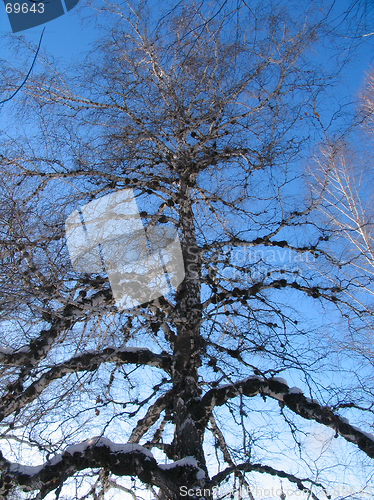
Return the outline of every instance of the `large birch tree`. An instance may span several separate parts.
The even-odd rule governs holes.
[[[19,93],[12,127],[2,133],[1,155],[1,381],[1,498],[134,498],[150,496],[171,499],[233,495],[263,498],[268,484],[279,486],[282,500],[296,490],[309,498],[342,497],[360,490],[360,484],[348,484],[347,469],[358,476],[347,454],[357,451],[361,469],[374,458],[374,438],[369,433],[373,406],[367,391],[360,386],[361,374],[348,360],[331,351],[328,339],[345,326],[346,316],[366,314],[349,298],[357,284],[328,250],[335,232],[312,217],[327,188],[322,182],[310,196],[303,181],[304,161],[315,141],[330,135],[321,107],[340,69],[333,56],[337,41],[329,16],[337,23],[334,3],[248,2],[178,2],[155,18],[152,4],[106,4],[106,32],[80,68],[61,68],[40,55],[33,74]],[[121,192],[132,192],[151,245],[162,247],[162,234],[177,235],[183,259],[184,279],[166,293],[132,307],[118,307],[105,269],[77,270],[69,255],[65,221],[88,204]],[[314,457],[313,433],[321,434],[325,443],[335,436],[347,456]],[[3,68],[3,87],[9,91],[19,75],[15,67]],[[315,55],[323,48],[332,52],[328,66]]]

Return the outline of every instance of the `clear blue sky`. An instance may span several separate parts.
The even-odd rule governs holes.
[[[65,62],[69,62],[73,57],[81,58],[85,53],[89,47],[91,42],[95,40],[99,35],[99,30],[91,24],[86,23],[82,24],[82,17],[93,11],[82,8],[82,1],[77,7],[73,9],[68,13],[56,19],[45,24],[45,31],[42,44],[42,48],[57,58],[62,58]],[[363,72],[368,66],[374,62],[374,54],[372,37],[367,37],[364,43],[351,63],[347,75],[347,79],[346,83],[349,88],[342,90],[349,93],[354,92],[361,83]],[[19,33],[16,35],[12,35],[10,24],[5,9],[5,5],[0,5],[0,59],[9,60],[11,56],[7,48],[9,37],[18,36],[24,37],[25,41],[31,42],[37,44],[43,28],[43,26],[39,26]],[[349,4],[351,0],[339,0],[338,7],[342,12]],[[173,5],[175,2],[163,2],[162,5],[167,11],[167,6]],[[160,4],[151,0],[150,5],[154,4],[156,9],[159,10]],[[99,22],[103,16],[99,14]],[[374,24],[372,31],[374,31]]]
[[[9,36],[22,36],[28,42],[37,44],[44,26],[45,26],[45,32],[43,37],[42,48],[59,58],[69,59],[72,57],[78,57],[85,53],[90,43],[97,37],[98,33],[94,28],[87,25],[83,26],[81,20],[83,16],[85,9],[80,9],[79,5],[68,13],[43,25],[12,35],[11,28],[4,6],[0,4],[0,43],[1,59],[7,59],[8,52],[7,47],[9,40]]]
[[[83,1],[78,6],[66,14],[45,24],[45,31],[42,43],[42,49],[50,53],[56,58],[61,59],[65,64],[76,58],[81,59],[89,48],[91,43],[100,35],[99,30],[93,23],[82,22],[82,18],[93,11],[82,7]],[[374,64],[374,52],[373,48],[374,37],[366,37],[365,41],[359,49],[347,68],[342,82],[341,95],[350,98],[361,84],[364,72],[369,66]],[[5,9],[5,5],[3,3],[0,7],[0,59],[12,62],[12,55],[8,47],[10,38],[20,36],[27,42],[37,44],[44,26],[39,26],[13,35]],[[338,9],[343,13],[349,4],[351,0],[338,0]],[[177,2],[164,1],[161,5],[166,11]],[[0,108],[1,120],[3,122],[7,105]],[[160,4],[151,0],[148,4],[153,5],[159,10]],[[98,18],[99,22],[104,22],[103,15],[99,13]],[[8,95],[0,95],[0,100],[5,99]],[[370,31],[374,33],[374,23]]]
[[[58,58],[63,58],[66,62],[75,57],[79,57],[83,55],[89,47],[90,43],[98,37],[99,33],[98,29],[93,26],[86,23],[82,24],[82,17],[92,11],[82,7],[82,1],[77,7],[73,9],[68,13],[56,19],[45,24],[45,31],[43,39],[42,48]],[[0,59],[8,60],[9,54],[7,47],[10,36],[22,36],[26,41],[30,42],[37,43],[43,28],[43,25],[12,35],[10,24],[5,9],[5,5],[0,5]],[[374,64],[374,58],[373,43],[368,36],[354,60],[350,65],[350,69],[347,82],[350,90],[354,90],[360,84],[363,70],[367,68],[368,64]],[[338,0],[338,8],[343,12],[349,4],[351,0]],[[167,5],[170,6],[178,2],[164,2],[160,3],[167,11]],[[158,2],[149,1],[149,5],[154,4],[156,9],[159,10],[160,6]],[[99,14],[99,20],[103,20],[102,15]],[[371,31],[374,32],[374,24]]]

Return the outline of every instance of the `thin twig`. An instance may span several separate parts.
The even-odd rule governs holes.
[[[33,68],[40,49],[43,36],[45,29],[45,27],[44,27],[41,34],[36,52],[31,66],[23,82],[22,83],[10,97],[2,101],[0,101],[0,105],[12,99],[22,88],[25,84],[29,77]]]

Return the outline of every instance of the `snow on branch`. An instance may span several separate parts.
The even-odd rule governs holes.
[[[68,477],[72,477],[77,472],[88,468],[90,469],[103,468],[118,476],[136,476],[144,483],[162,487],[163,491],[177,493],[176,477],[186,484],[197,482],[202,477],[202,470],[198,467],[198,463],[195,458],[189,457],[170,464],[158,464],[150,451],[142,446],[133,443],[117,444],[104,437],[94,437],[78,444],[67,447],[65,451],[39,466],[25,466],[15,463],[11,463],[0,454],[0,468],[3,472],[2,477],[4,486],[0,487],[0,496],[6,494],[6,484],[14,484],[18,486],[24,491],[39,491],[37,498],[41,500],[49,493],[61,485]]]
[[[29,345],[18,349],[13,349],[8,347],[0,346],[0,365],[7,366],[36,366],[48,353],[52,347],[53,343],[65,326],[63,321],[59,318],[53,321],[50,330],[42,330],[39,336],[32,340]]]
[[[212,479],[212,483],[215,485],[219,485],[232,473],[236,471],[247,472],[257,472],[287,479],[290,483],[296,484],[299,490],[309,494],[314,500],[318,500],[318,497],[313,493],[312,489],[303,483],[308,482],[313,486],[316,486],[324,491],[329,499],[330,497],[327,493],[327,491],[323,485],[307,478],[301,479],[292,474],[286,472],[282,470],[275,469],[269,466],[256,463],[245,462],[241,464],[231,466],[215,475]]]
[[[215,406],[220,406],[230,399],[235,397],[240,393],[248,397],[253,397],[259,394],[264,396],[268,396],[279,401],[280,406],[286,406],[296,414],[308,420],[314,420],[319,423],[331,428],[338,434],[345,438],[346,440],[355,444],[370,457],[374,459],[374,436],[361,430],[350,424],[347,419],[337,415],[328,407],[322,406],[314,400],[305,397],[300,389],[296,388],[289,388],[285,380],[281,378],[275,378],[266,379],[256,376],[252,376],[232,384],[219,387],[209,390],[203,397],[201,401],[204,410],[200,407],[199,411],[205,414],[201,422],[204,426],[210,412],[211,412]]]
[[[40,378],[31,384],[21,393],[14,398],[4,401],[0,406],[0,421],[11,414],[33,401],[43,392],[50,383],[70,373],[81,371],[93,371],[97,369],[100,364],[108,363],[147,365],[160,368],[168,372],[171,366],[171,360],[167,353],[157,354],[146,348],[126,347],[120,349],[113,347],[108,347],[99,352],[95,351],[88,351],[75,356],[68,360],[61,363],[57,364],[49,370],[41,375]]]
[[[13,349],[9,347],[0,346],[0,365],[9,366],[20,366],[35,367],[41,360],[45,358],[62,332],[71,328],[74,323],[87,313],[89,309],[95,307],[103,301],[107,301],[112,299],[111,292],[104,289],[87,298],[83,298],[81,302],[75,304],[69,303],[65,305],[64,309],[53,315],[46,311],[42,311],[42,319],[50,325],[48,329],[42,329],[37,337],[32,339],[28,345],[18,349]],[[98,279],[92,282],[97,287],[100,283]]]

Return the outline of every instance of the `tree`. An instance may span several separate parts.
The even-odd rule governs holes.
[[[336,65],[329,73],[310,54],[326,42],[332,6],[310,3],[305,8],[290,4],[223,2],[222,6],[179,1],[159,19],[153,18],[146,5],[108,5],[107,35],[76,73],[58,69],[44,57],[44,68],[26,80],[18,112],[26,131],[20,126],[3,134],[2,161],[1,375],[3,391],[0,413],[2,423],[1,496],[16,494],[41,499],[51,494],[68,498],[109,498],[110,491],[142,496],[141,484],[159,498],[210,497],[217,490],[263,497],[266,490],[253,491],[257,476],[273,478],[276,489],[285,483],[309,496],[346,496],[345,458],[325,460],[311,443],[314,428],[322,429],[326,439],[341,436],[350,451],[359,448],[361,464],[374,457],[374,437],[348,422],[347,416],[370,430],[365,415],[371,415],[371,402],[359,386],[360,377],[349,379],[341,374],[352,367],[347,360],[336,360],[324,338],[332,316],[353,306],[346,297],[354,282],[345,278],[328,249],[329,232],[311,217],[322,197],[299,197],[303,184],[300,166],[314,138],[324,133],[318,107],[339,69]],[[78,269],[68,252],[65,220],[73,221],[68,230],[78,230],[89,204],[120,193],[133,193],[148,239],[144,245],[160,251],[178,235],[186,275],[177,288],[131,308],[119,307],[105,272],[95,268],[107,250],[91,249],[83,264],[95,263],[88,273]],[[13,68],[4,68],[4,86],[11,86]],[[135,253],[140,239],[127,242]],[[362,485],[354,482],[350,494]],[[276,495],[285,498],[282,488]]]
[[[371,69],[366,75],[356,104],[357,113],[352,132],[345,140],[334,145],[324,144],[321,148],[310,171],[312,189],[321,199],[318,212],[322,215],[323,224],[329,227],[334,236],[335,249],[330,248],[329,253],[344,271],[346,279],[352,281],[357,293],[352,294],[352,290],[347,290],[351,303],[355,301],[355,309],[359,314],[352,317],[350,327],[341,344],[361,357],[366,358],[369,365],[373,365],[373,290],[374,253],[373,210],[373,196],[371,187],[373,178],[373,122],[374,100],[374,74]],[[337,239],[341,243],[336,246]],[[371,387],[371,379],[367,386]]]

